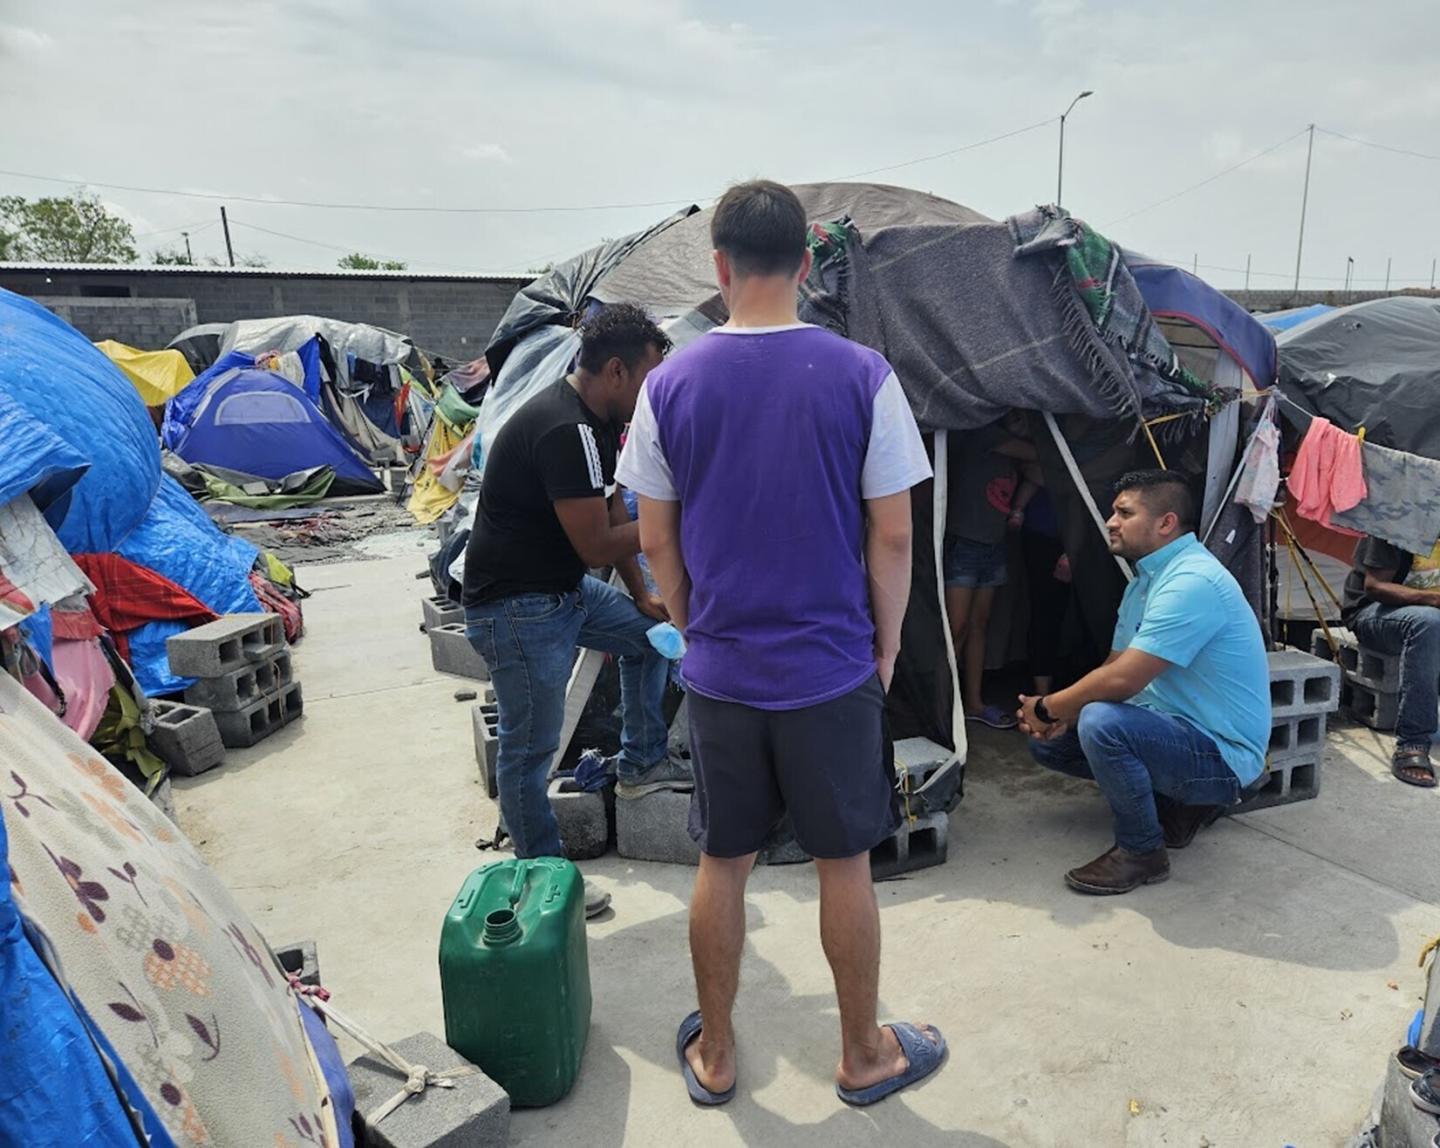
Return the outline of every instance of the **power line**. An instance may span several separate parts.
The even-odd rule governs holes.
[[[1431,154],[1374,142],[1349,135],[1316,125],[1316,130],[1330,136],[1360,145],[1396,154],[1433,161],[1440,161],[1440,155]]]
[[[889,165],[832,177],[824,182],[839,182],[864,176],[897,170],[938,159],[945,158],[1030,132],[1056,122],[1058,117],[1050,117],[1036,123],[985,139],[944,151]]]
[[[354,245],[343,246],[298,236],[251,224],[231,217],[231,221],[233,225],[279,238],[345,254],[362,253],[369,255],[373,258],[395,262],[410,262],[396,256],[386,255],[382,253],[372,253]],[[428,260],[420,260],[428,265],[471,274],[481,274],[472,267],[441,263]]]
[[[1261,158],[1278,150],[1306,133],[1308,126],[1269,147],[1221,170],[1201,181],[1129,213],[1107,221],[1099,226],[1106,230],[1115,225],[1169,203],[1203,187]]]

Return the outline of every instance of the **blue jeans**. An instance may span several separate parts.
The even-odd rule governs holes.
[[[1116,843],[1130,852],[1145,853],[1164,846],[1164,838],[1155,807],[1158,793],[1182,804],[1228,806],[1237,802],[1241,786],[1212,739],[1182,719],[1127,703],[1091,702],[1082,709],[1075,728],[1052,741],[1031,741],[1032,754],[1040,764],[1068,775],[1097,781],[1114,814]]]
[[[1421,606],[1390,606],[1372,602],[1362,607],[1353,618],[1351,627],[1362,644],[1386,653],[1400,655],[1401,661],[1397,722],[1395,730],[1397,746],[1418,745],[1428,747],[1437,727],[1437,699],[1440,695],[1440,608]]]
[[[547,782],[563,724],[567,688],[579,646],[618,655],[621,681],[623,726],[618,775],[624,782],[667,758],[667,729],[662,709],[669,663],[651,647],[645,632],[657,623],[640,612],[628,596],[588,575],[576,590],[566,593],[527,593],[465,609],[467,637],[489,666],[499,712],[499,746],[496,768],[501,810],[518,857],[563,856],[558,826],[547,796]]]

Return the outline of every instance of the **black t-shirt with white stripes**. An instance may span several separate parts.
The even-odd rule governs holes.
[[[587,568],[567,538],[552,505],[556,500],[583,497],[604,498],[613,485],[620,429],[602,421],[587,407],[573,387],[563,379],[526,402],[500,430],[486,460],[476,520],[467,548],[462,599],[467,607],[525,593],[564,593],[577,588]]]

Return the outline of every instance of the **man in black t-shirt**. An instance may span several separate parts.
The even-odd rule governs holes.
[[[467,636],[489,666],[500,714],[497,774],[501,808],[518,857],[563,856],[557,823],[545,792],[563,721],[566,689],[578,645],[618,655],[622,689],[623,733],[617,769],[617,797],[630,798],[691,779],[669,763],[662,705],[669,664],[649,643],[647,630],[668,618],[663,602],[647,588],[637,561],[640,537],[613,482],[621,430],[633,414],[641,383],[670,347],[670,339],[637,307],[613,304],[582,326],[577,369],[528,400],[502,427],[487,457],[475,522],[467,548],[463,588]],[[585,572],[605,565],[617,568],[634,600]]]
[[[1440,543],[1429,555],[1412,555],[1373,535],[1362,540],[1356,548],[1355,564],[1345,583],[1342,617],[1363,645],[1401,656],[1400,695],[1391,770],[1399,780],[1420,787],[1436,787],[1436,769],[1430,758],[1431,739],[1437,728],[1437,702],[1440,698]]]

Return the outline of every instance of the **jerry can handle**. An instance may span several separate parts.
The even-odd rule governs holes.
[[[509,903],[512,908],[516,906],[521,898],[528,873],[528,868],[517,865],[508,898]]]

